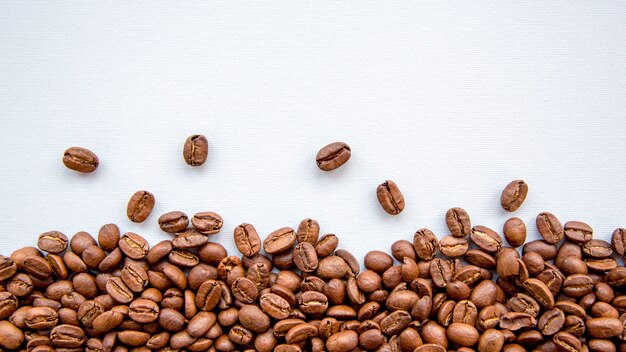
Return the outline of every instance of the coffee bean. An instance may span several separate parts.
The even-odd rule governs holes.
[[[553,307],[554,303],[554,298],[551,292],[547,286],[541,280],[533,278],[529,278],[524,281],[522,285],[526,292],[536,300],[543,308],[549,309]]]
[[[39,256],[30,256],[25,258],[22,265],[24,271],[33,276],[40,279],[47,279],[52,273],[52,269],[49,263],[43,258]]]
[[[236,227],[234,231],[234,236],[235,244],[240,252],[244,255],[249,257],[257,254],[260,250],[261,246],[261,242],[256,230],[253,225],[244,223]]]
[[[253,281],[249,279],[244,277],[240,277],[233,282],[231,290],[236,299],[240,302],[247,304],[251,304],[255,302],[258,296],[258,290],[256,285]]]
[[[326,171],[330,171],[338,168],[344,164],[350,159],[351,155],[351,150],[349,146],[345,143],[341,142],[335,142],[325,146],[319,150],[316,156],[316,161],[317,165],[321,170]]]
[[[622,228],[618,228],[612,233],[612,237],[611,241],[613,250],[619,255],[623,257],[626,252],[626,229]]]
[[[270,317],[261,310],[258,306],[254,305],[243,305],[239,312],[238,318],[240,323],[246,328],[250,330],[255,332],[260,333],[267,331],[270,327]]]
[[[291,328],[285,336],[286,343],[296,343],[304,341],[315,336],[317,336],[318,332],[318,328],[312,324],[304,323],[295,326]]]
[[[319,224],[316,220],[312,219],[305,219],[300,222],[297,231],[297,238],[298,242],[307,242],[311,244],[311,245],[315,245],[319,237],[320,228]]]
[[[136,234],[131,232],[126,232],[121,238],[119,242],[119,247],[122,252],[127,256],[133,259],[139,260],[144,258],[148,254],[149,246],[146,240],[142,237]]]
[[[354,349],[358,346],[358,334],[353,331],[348,330],[340,332],[334,334],[329,337],[326,342],[326,347],[329,352],[346,352],[350,351]]]
[[[296,245],[293,250],[293,259],[296,266],[300,271],[308,273],[314,272],[318,266],[318,258],[314,247],[308,242],[301,242]]]
[[[267,293],[260,296],[260,306],[263,311],[270,316],[276,319],[284,319],[288,317],[290,311],[290,307],[287,301],[286,301],[281,297],[275,294],[271,293]]]
[[[196,248],[205,245],[208,241],[208,237],[205,235],[192,228],[188,228],[182,232],[177,233],[173,240],[171,242],[173,247],[180,250]]]
[[[469,248],[469,244],[465,238],[461,237],[449,236],[445,236],[440,240],[439,245],[439,251],[444,255],[451,258],[461,257],[467,252]]]
[[[217,280],[206,280],[199,288],[196,297],[196,305],[201,309],[205,311],[209,311],[213,309],[218,303],[222,295],[222,291]]]
[[[96,170],[99,165],[99,160],[96,154],[89,150],[84,148],[78,147],[69,147],[64,153],[62,160],[65,166],[70,169],[80,172],[85,173],[90,173]]]
[[[461,323],[452,323],[447,330],[447,335],[450,341],[460,346],[470,347],[475,345],[478,341],[479,337],[478,331],[473,325]]]
[[[437,254],[438,248],[438,242],[436,237],[433,232],[428,229],[424,228],[416,231],[413,238],[413,246],[418,257],[419,258],[426,261],[431,260]]]
[[[9,292],[0,292],[0,320],[4,319],[8,317],[15,312],[18,307],[18,300],[15,295]]]
[[[12,350],[18,349],[24,342],[24,333],[18,328],[10,322],[5,320],[0,320],[0,346],[5,349]]]
[[[580,351],[581,347],[581,342],[574,336],[568,333],[564,332],[560,332],[555,334],[552,340],[558,351],[563,352],[567,352]]]
[[[379,203],[386,212],[391,215],[396,215],[400,213],[404,210],[405,205],[405,201],[403,196],[398,187],[392,180],[387,180],[378,186],[376,192]]]
[[[188,137],[185,142],[183,150],[183,157],[186,163],[191,166],[201,166],[206,161],[208,153],[208,142],[205,136],[196,134]]]
[[[360,264],[356,258],[351,253],[344,249],[339,249],[335,251],[335,255],[341,258],[345,261],[348,266],[350,271],[349,273],[352,277],[353,276],[357,275],[360,271]]]
[[[559,308],[554,308],[545,312],[538,321],[538,328],[543,335],[547,336],[551,336],[555,334],[560,331],[563,326],[565,322],[565,315]]]
[[[520,218],[514,217],[507,220],[504,225],[503,230],[504,236],[508,244],[513,247],[518,247],[525,243],[526,237],[526,225]]]
[[[201,233],[207,235],[218,233],[221,229],[223,225],[223,220],[220,215],[214,212],[207,211],[209,212],[201,212],[194,214],[191,220],[193,226]]]
[[[154,207],[155,203],[155,198],[153,194],[145,190],[141,190],[134,193],[130,199],[127,206],[127,216],[131,221],[136,223],[140,223],[146,220],[152,211]]]
[[[279,253],[287,250],[292,247],[296,240],[296,236],[295,231],[291,228],[287,227],[283,227],[270,233],[263,243],[263,247],[266,252],[270,254]]]
[[[613,252],[611,248],[611,244],[605,241],[601,240],[590,240],[582,245],[582,251],[584,255],[589,258],[599,259],[603,259],[611,256]]]
[[[338,239],[336,235],[332,234],[327,234],[320,238],[320,239],[315,245],[316,252],[319,258],[323,258],[329,256],[333,252],[334,252],[338,245]]]
[[[547,212],[542,212],[537,216],[536,221],[536,225],[542,237],[547,243],[554,244],[558,243],[564,236],[563,227],[557,217],[551,213]]]
[[[528,191],[528,185],[522,180],[514,180],[509,183],[502,192],[501,197],[501,205],[503,209],[512,212],[517,210],[521,205],[524,201],[527,195]]]
[[[69,325],[59,325],[51,330],[50,334],[50,338],[53,346],[61,348],[76,348],[80,347],[84,344],[86,340],[84,331],[80,327]]]
[[[474,226],[471,231],[470,240],[478,247],[482,250],[489,253],[495,253],[499,251],[501,247],[502,241],[501,237],[497,233],[491,229],[484,226]]]
[[[532,327],[536,326],[537,322],[535,318],[529,314],[516,312],[510,312],[502,315],[500,322],[500,328],[515,331]]]
[[[465,210],[457,207],[449,209],[446,213],[445,218],[447,226],[453,236],[458,237],[463,237],[469,235],[471,228],[471,224],[469,216]]]
[[[120,237],[120,231],[117,225],[113,224],[106,224],[101,227],[99,231],[98,238],[98,243],[101,248],[106,251],[110,252],[117,248]]]
[[[58,254],[62,252],[67,248],[68,244],[68,240],[66,236],[62,233],[57,231],[49,231],[51,232],[46,232],[40,235],[38,241],[37,245],[41,250],[49,253]]]
[[[619,319],[615,318],[603,317],[593,318],[586,321],[586,331],[591,337],[598,338],[609,338],[617,336],[621,334],[624,328],[622,323]]]
[[[174,211],[163,214],[159,217],[158,222],[160,227],[162,231],[170,233],[175,233],[180,232],[186,229],[189,224],[189,220],[186,214],[182,212],[178,211]]]

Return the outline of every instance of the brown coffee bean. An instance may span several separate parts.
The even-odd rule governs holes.
[[[296,236],[295,231],[291,228],[287,227],[283,227],[270,233],[263,243],[263,247],[266,252],[270,254],[279,253],[287,250],[292,247],[296,240]]]
[[[537,325],[537,322],[535,318],[529,314],[516,312],[509,312],[502,315],[500,319],[500,328],[515,331],[522,329],[525,329],[533,327]]]
[[[99,160],[96,154],[89,150],[85,148],[79,147],[69,147],[64,153],[62,160],[65,166],[70,169],[80,172],[85,173],[90,173],[96,170],[99,165]]]
[[[387,180],[378,186],[376,192],[379,203],[386,212],[391,215],[396,215],[400,213],[404,210],[405,206],[405,201],[403,196],[398,187],[392,180]]]
[[[424,228],[416,231],[413,238],[413,246],[418,257],[419,258],[426,261],[431,260],[437,254],[438,246],[438,242],[436,237],[433,232],[428,229]]]
[[[353,255],[348,251],[344,249],[339,249],[335,251],[334,255],[335,255],[341,258],[345,261],[349,268],[349,274],[352,276],[357,276],[360,271],[360,264],[354,255]]]
[[[566,277],[562,286],[563,293],[568,296],[578,298],[590,293],[593,289],[593,282],[591,278],[587,275],[581,274],[576,274]]]
[[[549,244],[548,242],[541,240],[537,240],[529,242],[523,245],[522,253],[524,254],[530,252],[535,252],[540,254],[545,261],[553,259],[557,253],[557,247],[553,244]]]
[[[236,227],[234,231],[234,236],[235,244],[241,253],[246,256],[253,256],[259,252],[261,247],[261,242],[256,230],[253,225],[244,223]]]
[[[208,311],[212,310],[218,303],[222,295],[222,290],[217,280],[206,280],[200,287],[196,295],[196,304],[201,310]]]
[[[85,333],[80,327],[69,325],[59,325],[52,329],[50,333],[50,338],[53,346],[63,348],[77,348],[82,346],[86,342]]]
[[[134,347],[145,345],[150,338],[150,334],[144,332],[138,331],[126,330],[128,331],[122,331],[118,332],[117,337],[123,344]]]
[[[270,327],[270,317],[261,310],[258,306],[254,305],[243,305],[241,309],[239,310],[238,315],[239,322],[246,328],[250,330],[255,332],[260,333],[267,331]]]
[[[617,287],[621,287],[626,285],[626,268],[624,267],[617,267],[615,268],[610,270],[606,276],[605,279],[606,283],[607,283],[612,286]]]
[[[316,220],[312,219],[305,219],[300,222],[297,231],[297,238],[298,242],[307,242],[314,246],[317,242],[319,237],[320,228],[319,224]]]
[[[191,166],[200,166],[205,163],[208,155],[208,142],[205,136],[197,134],[195,134],[188,137],[184,143],[183,152],[183,157],[186,163]]]
[[[108,280],[106,285],[107,293],[112,297],[118,302],[124,304],[131,302],[134,296],[133,291],[128,288],[124,283],[121,278],[117,277],[113,277]]]
[[[326,342],[326,347],[329,352],[346,352],[350,351],[354,349],[358,346],[358,334],[355,332],[350,330],[339,332],[334,334],[329,337]]]
[[[0,320],[0,347],[4,348],[8,350],[15,350],[19,348],[23,344],[24,340],[24,333],[18,328],[10,322],[5,320]]]
[[[158,223],[162,231],[170,233],[174,233],[181,232],[187,228],[189,224],[189,219],[186,214],[180,211],[174,211],[163,214],[158,218]]]
[[[102,261],[106,258],[106,254],[101,248],[96,245],[91,245],[84,250],[81,257],[84,263],[91,269],[97,269],[100,265]]]
[[[563,326],[565,322],[565,315],[561,310],[557,308],[552,309],[547,311],[539,318],[537,326],[541,333],[546,336],[551,336],[555,334],[560,331]]]
[[[622,323],[619,319],[615,318],[605,317],[601,317],[597,318],[593,318],[586,321],[586,331],[591,337],[598,338],[609,338],[617,336],[621,334],[624,328]]]
[[[188,249],[197,248],[204,245],[208,242],[208,237],[205,235],[192,228],[188,228],[182,232],[177,233],[173,240],[171,242],[173,247],[177,249]]]
[[[155,198],[153,194],[145,190],[141,190],[134,193],[130,199],[127,206],[127,217],[132,221],[136,223],[140,223],[146,220],[152,211],[154,207],[155,203]]]
[[[5,291],[6,292],[0,292],[0,320],[4,319],[8,317],[15,312],[18,308],[18,301],[17,297],[13,294]]]
[[[275,294],[271,293],[267,293],[260,296],[260,306],[263,311],[270,316],[276,319],[285,319],[289,316],[290,308],[289,304],[286,300],[279,296]]]
[[[120,238],[119,245],[120,250],[127,256],[133,259],[139,260],[144,258],[148,254],[149,246],[146,240],[142,237],[136,234],[131,232],[127,232]]]
[[[464,258],[468,263],[485,269],[494,269],[496,266],[496,259],[491,255],[481,250],[475,249],[470,249],[465,253]]]
[[[0,255],[0,281],[3,281],[9,278],[14,275],[17,271],[17,266],[15,262],[9,257],[7,257]]]
[[[446,213],[445,218],[447,226],[453,236],[458,237],[463,237],[469,235],[471,230],[471,224],[469,216],[465,210],[457,207],[449,209]]]
[[[570,221],[564,224],[564,233],[566,238],[570,241],[581,244],[585,243],[589,241],[593,238],[593,231],[591,227],[587,224],[583,222],[577,221]]]
[[[381,331],[386,335],[391,336],[399,333],[408,326],[412,319],[409,313],[402,310],[398,310],[391,313],[380,322]]]
[[[449,236],[445,236],[440,240],[439,245],[439,251],[444,255],[451,258],[461,257],[461,256],[465,255],[469,248],[469,244],[465,238],[461,237]]]
[[[52,269],[49,263],[43,258],[39,256],[30,256],[25,258],[22,265],[24,271],[33,276],[40,279],[44,280],[48,278],[52,273]]]
[[[16,273],[6,284],[6,290],[10,293],[18,297],[24,297],[30,294],[34,290],[34,286],[33,279],[29,275],[22,273]]]
[[[434,285],[438,287],[446,287],[447,284],[452,281],[453,271],[449,261],[438,258],[434,258],[430,263],[430,275],[432,279]]]
[[[503,230],[504,236],[508,244],[513,247],[518,247],[525,243],[526,237],[526,225],[520,218],[514,217],[507,220],[504,225]]]
[[[294,247],[293,252],[293,259],[296,266],[300,271],[308,273],[314,272],[318,266],[318,258],[314,247],[308,242],[300,242]]]
[[[84,231],[80,231],[73,236],[69,242],[70,247],[73,252],[79,255],[82,255],[83,251],[88,247],[93,245],[97,245],[95,239],[88,233]]]
[[[350,158],[351,154],[351,150],[349,146],[345,143],[341,142],[335,142],[325,146],[319,150],[316,156],[316,161],[317,165],[321,170],[326,171],[330,171],[338,168],[347,162]]]
[[[514,180],[509,183],[502,192],[501,197],[501,205],[503,209],[512,212],[517,210],[521,206],[525,199],[527,195],[528,191],[528,185],[522,180]]]
[[[391,251],[394,258],[399,261],[403,261],[404,258],[407,257],[416,261],[417,257],[412,243],[406,240],[400,240],[393,243],[391,247]]]
[[[612,251],[611,246],[608,242],[601,240],[590,240],[582,245],[582,251],[585,257],[599,259],[603,259],[611,256],[613,252]]]
[[[499,251],[502,244],[502,240],[499,234],[491,229],[484,226],[479,225],[472,228],[470,235],[470,240],[478,247],[482,250],[489,253],[495,253]]]
[[[554,299],[553,295],[548,287],[541,280],[533,278],[529,278],[524,281],[522,285],[525,291],[539,303],[543,308],[549,309],[553,307],[554,303]]]
[[[572,335],[568,333],[564,332],[560,332],[555,334],[552,340],[558,351],[562,352],[566,352],[581,351],[581,343],[579,339]]]
[[[624,256],[626,252],[626,229],[622,228],[616,228],[612,234],[612,240],[611,238],[612,247],[615,252],[616,253],[621,256]]]
[[[428,343],[420,346],[415,349],[414,352],[446,352],[446,348],[442,346],[437,344]]]
[[[345,261],[341,258],[337,256],[329,256],[319,261],[317,271],[316,270],[317,276],[324,280],[327,280],[335,278],[342,278],[346,276],[350,270],[348,266]]]
[[[318,328],[312,324],[305,323],[301,324],[295,326],[291,328],[285,336],[286,343],[296,343],[304,341],[318,335]]]
[[[328,256],[334,252],[338,245],[338,239],[336,235],[332,234],[327,234],[320,238],[320,239],[314,246],[316,250],[317,254],[319,258],[323,258]]]
[[[68,240],[66,236],[62,233],[57,231],[49,231],[51,232],[46,232],[40,235],[38,241],[37,245],[41,250],[49,253],[58,254],[64,251],[68,246]]]
[[[460,346],[470,347],[475,345],[479,339],[479,334],[475,327],[469,324],[459,323],[452,323],[447,330],[447,335],[449,340],[456,344]]]
[[[153,322],[157,320],[160,312],[160,309],[157,303],[151,300],[141,298],[133,301],[130,305],[128,314],[131,319],[139,323],[145,324]]]
[[[543,239],[547,242],[551,244],[555,244],[559,242],[564,236],[563,227],[558,219],[554,214],[547,212],[542,212],[537,216],[536,221],[536,225]]]
[[[240,277],[234,281],[232,285],[231,290],[236,299],[240,302],[246,304],[250,304],[254,303],[258,296],[258,292],[256,284],[251,280],[245,277]]]

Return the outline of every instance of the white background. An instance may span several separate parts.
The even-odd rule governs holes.
[[[341,2],[305,1],[265,2],[67,2],[1,1],[0,6],[0,252],[7,254],[21,246],[34,245],[40,232],[57,229],[69,235],[83,229],[96,236],[100,225],[111,222],[147,237],[152,244],[169,237],[155,224],[159,215],[168,211],[216,211],[226,220],[222,233],[211,237],[233,251],[232,228],[243,222],[253,223],[262,236],[282,226],[296,227],[301,219],[311,216],[320,222],[323,233],[336,233],[342,246],[361,258],[370,249],[387,249],[396,239],[410,239],[419,227],[429,227],[440,237],[447,234],[443,215],[448,208],[459,205],[468,211],[473,222],[500,230],[508,215],[499,205],[500,190],[512,179],[523,178],[531,188],[526,202],[516,214],[528,223],[529,239],[538,238],[533,219],[539,211],[551,210],[563,221],[584,220],[594,227],[596,238],[608,239],[614,228],[626,225],[626,1]],[[339,140],[350,144],[354,154],[347,165],[329,174],[318,170],[313,159],[320,146]],[[60,161],[64,150],[76,144],[97,152],[102,163],[95,173],[86,175],[67,170]],[[406,197],[406,210],[395,218],[384,213],[376,201],[375,187],[386,179],[395,180]],[[128,199],[139,188],[154,192],[158,202],[151,217],[144,224],[133,224],[124,216]],[[207,164],[193,169],[182,161],[182,145],[188,134],[205,134],[211,145]]]

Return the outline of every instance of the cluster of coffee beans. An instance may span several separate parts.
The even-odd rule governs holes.
[[[506,244],[497,232],[480,224],[472,227],[469,215],[462,208],[451,208],[445,218],[451,234],[439,239],[427,228],[417,230],[411,241],[401,239],[392,245],[390,254],[377,250],[367,253],[362,264],[350,253],[338,247],[338,237],[332,234],[321,235],[318,221],[305,218],[296,229],[284,227],[270,233],[263,242],[252,224],[240,224],[232,233],[242,257],[229,255],[223,246],[208,239],[222,229],[222,218],[214,212],[200,212],[191,218],[179,211],[163,214],[158,221],[161,229],[175,236],[151,247],[143,237],[131,232],[121,234],[116,224],[103,225],[96,239],[86,232],[79,232],[70,239],[57,230],[40,234],[37,247],[26,247],[0,258],[0,346],[6,350],[49,351],[341,351],[526,351],[626,351],[626,268],[616,259],[626,253],[626,229],[616,229],[610,242],[594,239],[591,227],[575,220],[562,225],[556,216],[545,211],[537,216],[536,225],[543,239],[525,243],[526,226],[519,218],[508,219],[503,228]],[[517,182],[503,191],[503,206],[516,207],[505,195]],[[515,249],[523,244],[522,255]]]

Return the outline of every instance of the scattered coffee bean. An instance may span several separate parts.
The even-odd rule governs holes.
[[[397,186],[393,181],[387,180],[378,186],[376,192],[378,200],[382,207],[388,214],[392,215],[396,215],[403,211],[405,206],[404,198],[402,194]]]
[[[351,150],[349,146],[345,143],[341,142],[334,142],[320,149],[316,156],[316,161],[317,165],[321,170],[326,171],[330,171],[338,168],[344,164],[350,159],[351,155]]]
[[[503,209],[512,212],[517,210],[521,205],[524,201],[527,195],[528,191],[528,185],[522,180],[514,180],[509,183],[502,192],[501,197],[501,205]]]
[[[85,173],[90,173],[96,170],[99,165],[99,160],[96,154],[89,150],[84,148],[78,147],[69,147],[64,153],[62,160],[65,166],[70,169],[80,172]]]
[[[127,210],[127,217],[132,221],[138,223],[145,221],[152,211],[155,203],[155,198],[153,194],[147,191],[140,190],[134,193],[130,199],[128,203]]]
[[[205,136],[201,135],[190,135],[186,140],[183,149],[183,157],[186,163],[191,166],[201,166],[206,161],[208,153],[208,142]]]

